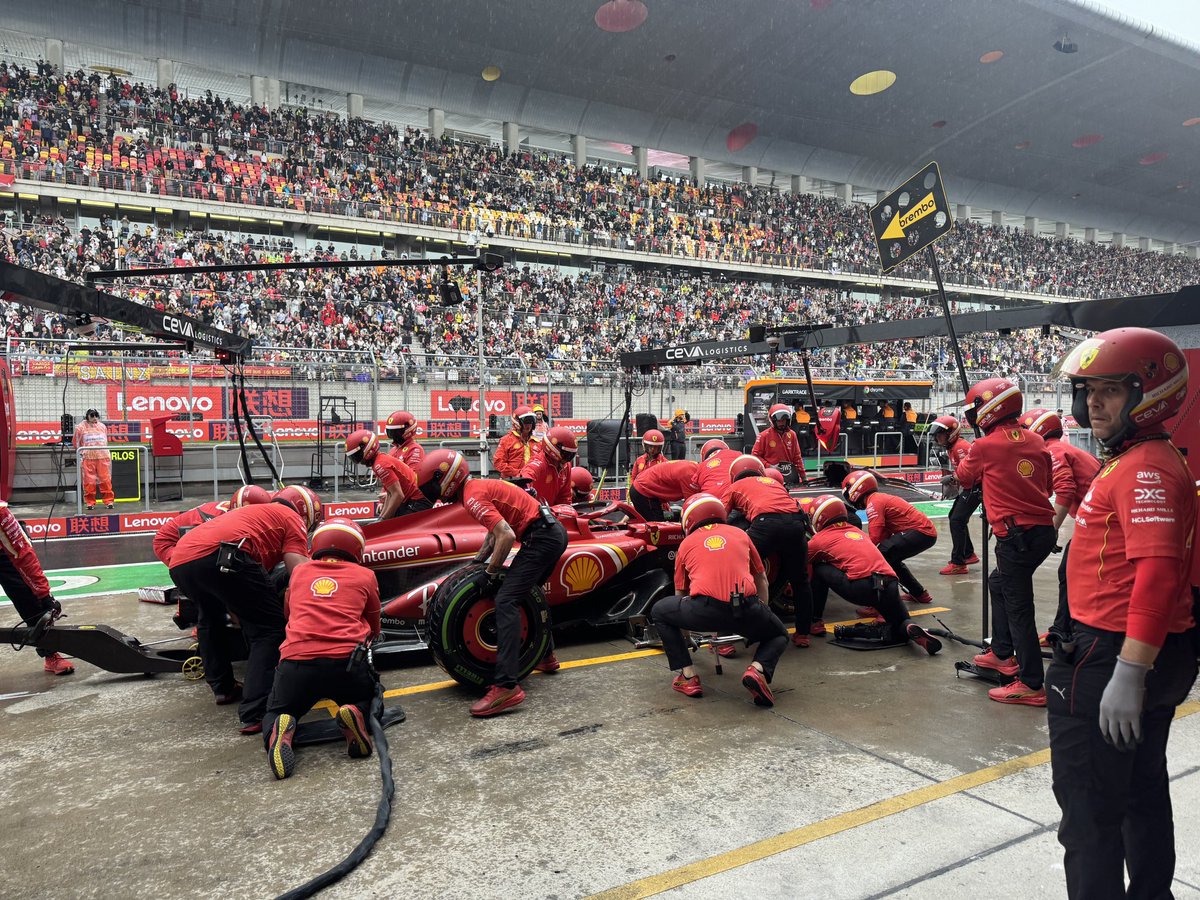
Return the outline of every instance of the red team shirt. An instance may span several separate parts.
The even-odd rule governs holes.
[[[402,444],[393,446],[389,452],[391,457],[399,460],[415,472],[426,453],[416,440],[409,440]]]
[[[402,500],[406,502],[418,495],[417,479],[414,471],[407,465],[391,455],[377,454],[371,465],[381,487],[385,489],[396,484],[400,486],[402,494]]]
[[[951,469],[954,470],[967,456],[970,450],[971,443],[960,438],[947,447],[947,453]]]
[[[695,461],[679,460],[657,465],[642,472],[636,479],[633,486],[645,497],[669,502],[686,498],[698,492],[698,487],[696,482],[698,465]]]
[[[571,504],[571,468],[567,466],[556,467],[543,455],[538,455],[525,466],[519,474],[519,478],[527,478],[531,480],[531,487],[543,502],[550,505]]]
[[[760,515],[771,513],[796,513],[798,509],[796,500],[792,498],[784,487],[770,477],[744,477],[728,486],[724,495],[724,501],[727,512],[735,508],[741,510],[746,517],[751,522]]]
[[[1154,557],[1177,559],[1185,573],[1191,566],[1197,505],[1196,490],[1192,475],[1178,450],[1164,439],[1137,443],[1105,465],[1080,502],[1067,565],[1071,612],[1074,619],[1095,628],[1122,633],[1159,647],[1167,634],[1185,632],[1192,623],[1189,579],[1184,576],[1179,591],[1162,591],[1155,593],[1156,609],[1134,611],[1129,607],[1134,583],[1134,559]]]
[[[646,469],[659,465],[668,461],[665,455],[660,451],[653,459],[644,453],[635,460],[630,477],[631,482]]]
[[[537,501],[523,490],[508,482],[491,479],[480,479],[470,478],[462,489],[462,502],[467,511],[490,532],[502,521],[506,521],[519,539],[532,522],[540,518],[540,507]]]
[[[713,524],[700,527],[687,536],[679,546],[675,569],[675,588],[681,595],[686,591],[691,596],[707,596],[726,603],[733,591],[740,590],[748,597],[757,595],[753,576],[764,572],[763,562],[745,532],[735,527],[724,524]]]
[[[955,476],[965,489],[982,482],[989,525],[998,537],[1007,537],[1010,519],[1014,525],[1026,527],[1053,524],[1053,510],[1048,497],[1052,492],[1052,473],[1053,461],[1042,437],[1012,422],[997,426],[988,434],[971,443],[967,454],[955,467]]]
[[[722,497],[729,482],[729,470],[731,465],[741,454],[734,450],[726,449],[717,451],[698,464],[696,476],[696,481],[699,491],[709,493],[717,497]]]
[[[1068,509],[1069,514],[1073,517],[1077,514],[1080,502],[1088,490],[1093,479],[1101,467],[1100,461],[1086,451],[1055,438],[1046,439],[1046,444],[1053,460],[1053,470],[1052,477],[1055,503]]]
[[[836,523],[821,530],[808,541],[808,553],[810,572],[817,564],[829,564],[844,572],[848,579],[855,580],[866,578],[874,574],[878,574],[895,578],[895,573],[874,544],[857,528],[847,523]]]
[[[184,529],[190,529],[226,512],[228,508],[225,502],[210,502],[186,511],[175,517],[159,528],[154,537],[152,546],[155,556],[170,568],[174,550],[181,537]]]
[[[283,560],[284,553],[293,553],[308,557],[308,544],[303,520],[299,514],[280,501],[265,504],[248,506],[226,512],[220,516],[194,528],[180,539],[171,558],[172,567],[196,560],[215,552],[222,542],[236,542],[246,537],[243,548],[269,572]]]
[[[380,598],[377,578],[372,571],[352,562],[327,557],[300,564],[292,571],[284,601],[284,611],[287,618],[286,637],[280,648],[280,659],[309,659],[325,657],[349,657],[357,644],[380,632]]]
[[[759,433],[752,450],[752,454],[760,459],[767,465],[775,465],[781,462],[787,462],[800,469],[802,465],[802,456],[797,437],[790,427],[781,434],[772,427]]]
[[[936,529],[928,517],[902,498],[876,491],[866,497],[865,507],[869,537],[872,542],[877,544],[894,535],[906,531],[915,530],[925,535],[936,536]]]

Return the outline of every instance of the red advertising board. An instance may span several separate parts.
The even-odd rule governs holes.
[[[190,393],[177,387],[161,387],[137,385],[128,386],[124,391],[119,385],[108,385],[106,389],[107,399],[105,418],[112,419],[120,418],[145,419],[166,413],[183,413],[198,414],[205,419],[224,418],[223,388],[209,386],[193,386]]]

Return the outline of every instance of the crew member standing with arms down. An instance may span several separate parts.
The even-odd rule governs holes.
[[[966,418],[983,432],[955,468],[955,477],[966,490],[980,483],[988,500],[985,508],[990,527],[996,536],[996,566],[989,575],[989,587],[992,598],[992,643],[990,649],[974,657],[975,665],[1017,678],[1011,683],[988,690],[990,699],[1007,704],[1045,706],[1044,671],[1035,617],[1033,575],[1055,546],[1054,513],[1048,497],[1052,491],[1052,458],[1041,437],[1019,426],[1023,400],[1019,387],[1008,379],[994,378],[980,381],[968,391]]]
[[[415,417],[408,411],[400,410],[390,414],[385,423],[385,432],[388,438],[394,442],[389,451],[389,455],[401,461],[415,472],[425,454],[423,449],[416,439],[417,423]]]
[[[541,502],[551,506],[571,503],[571,473],[578,446],[575,436],[566,427],[556,426],[548,430],[541,443],[541,452],[524,467],[519,474],[520,479],[529,479],[531,488]]]
[[[1074,519],[1081,501],[1101,467],[1100,461],[1083,449],[1062,441],[1063,429],[1061,417],[1044,409],[1033,409],[1020,418],[1022,426],[1042,436],[1053,459],[1054,520],[1053,525],[1057,534],[1068,516]],[[1069,541],[1064,548],[1059,568],[1059,597],[1058,608],[1052,629],[1060,638],[1070,633],[1068,597],[1066,576],[1070,545]]]
[[[690,420],[690,416],[685,409],[677,409],[670,425],[671,438],[670,455],[670,460],[682,460],[686,458],[686,425]]]
[[[864,469],[848,474],[842,482],[844,498],[855,508],[865,510],[867,516],[868,536],[877,547],[906,590],[899,598],[906,602],[931,603],[933,598],[906,565],[905,561],[931,548],[937,541],[936,529],[928,517],[903,498],[880,492],[876,475]]]
[[[664,514],[663,506],[686,498],[697,492],[698,463],[687,460],[672,460],[645,470],[631,483],[629,494],[631,503],[639,514],[648,521],[662,521]]]
[[[770,428],[759,433],[751,452],[768,466],[777,466],[782,463],[789,464],[798,479],[806,483],[802,454],[795,432],[791,428],[791,410],[786,404],[774,404],[769,411]]]
[[[520,406],[514,412],[512,419],[512,430],[501,439],[493,457],[493,465],[503,478],[511,479],[518,477],[521,470],[539,452],[538,445],[533,433],[536,420],[533,410],[526,406]]]
[[[333,518],[316,528],[311,539],[312,561],[302,562],[292,572],[283,604],[288,624],[263,722],[269,766],[277,779],[289,778],[295,767],[293,740],[297,723],[319,699],[327,698],[339,705],[335,717],[346,741],[350,758],[370,757],[373,748],[367,723],[377,682],[364,653],[356,659],[354,650],[379,636],[381,631],[379,586],[374,572],[360,565],[366,547],[362,528],[348,518]]]
[[[372,469],[382,490],[380,508],[378,517],[380,521],[429,509],[431,505],[418,490],[416,476],[412,469],[396,457],[381,453],[378,436],[372,431],[364,429],[353,432],[347,437],[345,455],[352,461]]]
[[[644,451],[635,461],[630,471],[628,484],[630,489],[639,474],[649,468],[669,461],[663,453],[663,448],[665,441],[664,435],[658,429],[650,429],[643,434],[641,439]],[[631,489],[627,491],[627,499],[632,503]]]
[[[29,629],[25,638],[25,644],[34,645],[61,614],[61,604],[51,596],[50,586],[30,541],[24,530],[5,502],[0,502],[0,547],[4,548],[0,556],[0,587]],[[74,666],[56,652],[38,650],[36,654],[43,659],[43,668],[46,673],[56,675],[69,675],[75,671]]]
[[[73,438],[76,449],[81,450],[85,505],[87,510],[94,510],[98,484],[101,497],[107,509],[113,509],[115,497],[112,488],[112,469],[111,454],[108,448],[107,429],[96,409],[88,409],[84,421],[76,425]]]
[[[952,546],[950,562],[940,570],[940,574],[953,575],[968,574],[968,566],[979,563],[970,535],[969,526],[971,518],[982,501],[982,485],[977,485],[969,489],[963,489],[954,475],[955,467],[965,459],[970,448],[970,443],[961,438],[961,425],[954,416],[944,415],[938,417],[929,425],[928,432],[945,455],[948,472],[942,478],[943,485],[958,493],[945,495],[955,497],[948,518],[948,525],[951,536]]]
[[[1054,794],[1063,813],[1059,827],[1068,893],[1073,900],[1170,897],[1176,858],[1166,752],[1172,719],[1197,679],[1197,655],[1189,578],[1195,548],[1196,490],[1189,468],[1165,432],[1164,423],[1179,412],[1187,396],[1188,372],[1184,355],[1170,338],[1148,329],[1126,328],[1103,332],[1075,347],[1061,367],[1073,384],[1073,416],[1103,444],[1107,460],[1080,503],[1067,572],[1073,635],[1056,646],[1048,677],[1048,712]]]
[[[808,647],[810,643],[809,629],[813,620],[811,587],[809,582],[807,545],[810,522],[781,483],[767,476],[760,460],[755,456],[742,455],[730,467],[731,484],[726,488],[723,500],[727,513],[737,508],[750,523],[747,534],[762,560],[775,554],[781,575],[790,587],[795,611],[796,627],[792,640],[796,647]]]
[[[723,440],[714,438],[708,441],[701,447],[700,458],[696,479],[699,493],[707,493],[721,498],[730,482],[730,468],[733,462],[743,455],[737,451],[730,449]]]
[[[835,637],[846,637],[883,643],[914,642],[932,656],[940,651],[942,643],[910,619],[907,609],[899,598],[899,582],[894,572],[875,545],[856,527],[857,515],[838,496],[822,495],[813,500],[811,518],[815,533],[808,543],[808,557],[811,570],[814,615],[824,631],[823,615],[830,588],[849,602],[868,606],[885,621],[835,627]]]
[[[268,574],[282,561],[289,572],[308,559],[307,534],[321,521],[322,503],[315,493],[305,486],[284,487],[270,503],[234,509],[187,532],[175,547],[170,572],[172,581],[197,604],[199,653],[204,663],[205,678],[221,706],[239,700],[240,731],[244,734],[260,733],[280,646],[284,638],[285,618],[282,601]],[[214,629],[222,627],[227,612],[237,616],[249,649],[244,688],[235,681],[231,661]]]
[[[772,707],[775,700],[769,686],[779,659],[787,645],[787,628],[767,607],[769,589],[762,561],[746,533],[725,523],[725,506],[720,499],[704,493],[688,498],[681,517],[686,535],[678,550],[675,569],[675,587],[679,595],[658,600],[651,609],[651,616],[658,628],[671,670],[679,671],[671,687],[689,697],[701,697],[704,691],[693,666],[683,630],[742,635],[749,642],[757,644],[753,660],[741,679],[757,706]]]
[[[567,532],[554,516],[522,489],[506,481],[470,478],[467,460],[459,452],[439,449],[427,455],[418,473],[419,486],[430,502],[460,503],[489,533],[475,561],[487,561],[488,576],[503,577],[495,597],[496,665],[493,683],[484,696],[470,707],[471,716],[484,717],[504,712],[520,704],[526,696],[518,681],[521,640],[520,602],[535,587],[544,583],[567,547]],[[535,669],[550,674],[560,667],[552,647]],[[505,570],[504,562],[517,539],[521,544],[517,554]]]

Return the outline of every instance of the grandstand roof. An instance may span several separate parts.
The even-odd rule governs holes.
[[[645,22],[628,33],[605,32],[597,23],[600,0],[546,0],[477,4],[427,0],[362,0],[333,6],[312,0],[87,0],[61,0],[11,9],[19,30],[235,72],[360,93],[371,99],[442,108],[487,122],[516,121],[535,127],[877,189],[895,186],[932,157],[941,164],[952,202],[1178,242],[1200,241],[1200,141],[1198,84],[1200,52],[1193,46],[1078,0],[953,0],[756,0],[738,3],[647,0]],[[877,69],[896,73],[893,87],[867,97],[850,93],[853,80]],[[500,67],[500,79],[488,83],[480,75],[485,66]],[[615,0],[618,18],[641,0]],[[1076,53],[1054,49],[1060,39],[1077,45]]]

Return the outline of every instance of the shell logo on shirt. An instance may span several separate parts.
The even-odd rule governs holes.
[[[713,535],[705,539],[703,543],[704,547],[711,551],[723,550],[726,546],[727,542],[724,537],[717,535]]]
[[[847,540],[856,541],[864,540],[864,536],[859,530],[853,529],[855,530],[848,530],[844,535]]]
[[[320,578],[313,582],[311,587],[313,595],[320,598],[328,598],[335,594],[338,589],[338,584],[336,580],[330,577],[325,576]]]
[[[1018,462],[1016,469],[1019,475],[1027,478],[1033,476],[1035,469],[1034,465],[1030,460],[1024,459]]]
[[[706,465],[710,468],[714,468],[718,467],[722,462],[718,459],[715,458],[707,461]]]

